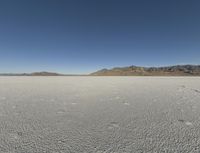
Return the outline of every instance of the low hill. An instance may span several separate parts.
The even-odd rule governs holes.
[[[43,71],[45,72],[36,72],[29,74],[32,76],[59,76],[62,75],[57,73],[51,72],[47,72]]]
[[[90,74],[90,75],[95,76],[200,76],[200,65],[175,65],[175,66],[157,67],[142,67],[136,66],[122,67],[118,67],[110,69],[103,69],[96,72]]]
[[[62,74],[60,74],[52,72],[48,72],[42,71],[44,72],[40,72],[26,73],[1,73],[0,76],[62,76]]]

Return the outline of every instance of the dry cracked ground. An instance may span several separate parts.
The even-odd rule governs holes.
[[[200,77],[0,77],[0,153],[176,153],[196,153],[200,152]]]

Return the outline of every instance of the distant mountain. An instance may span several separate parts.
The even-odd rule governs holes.
[[[0,76],[87,76],[89,75],[81,74],[62,74],[53,72],[49,72],[43,71],[42,72],[38,72],[28,73],[0,73]]]
[[[110,69],[103,69],[96,72],[90,74],[90,75],[95,76],[200,76],[200,65],[175,65],[175,66],[157,67],[142,67],[136,66],[122,67],[118,67]]]
[[[52,72],[48,72],[42,71],[44,72],[40,72],[26,73],[1,73],[0,76],[61,76],[64,74],[60,74]]]
[[[52,72],[47,72],[43,71],[45,72],[36,72],[29,74],[32,76],[59,76],[63,74],[60,74]]]

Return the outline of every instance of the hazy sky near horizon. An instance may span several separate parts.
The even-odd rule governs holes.
[[[116,66],[138,65],[143,66],[159,66],[179,64],[200,64],[200,0],[0,0],[0,72],[18,72],[49,71],[54,71],[64,73],[88,73],[103,68],[110,68]]]

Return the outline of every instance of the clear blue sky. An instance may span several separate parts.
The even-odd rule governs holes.
[[[138,65],[143,66],[159,66],[179,64],[200,64],[200,0],[0,0],[0,72],[15,72],[54,71],[64,73],[88,73],[103,68],[110,68],[116,66]]]

